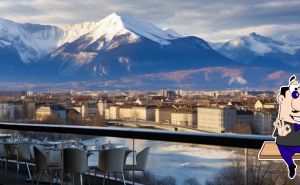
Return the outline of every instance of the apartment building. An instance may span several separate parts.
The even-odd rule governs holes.
[[[245,124],[252,125],[253,123],[253,115],[254,113],[252,111],[248,110],[243,110],[239,109],[241,110],[237,110],[236,115],[236,123],[239,124]]]
[[[269,110],[265,110],[254,112],[253,124],[254,132],[257,134],[267,135],[272,133],[274,129],[273,123],[276,121],[278,112],[277,109],[267,109]]]
[[[222,107],[224,108],[216,107],[200,107],[198,108],[197,109],[197,118],[198,122],[197,123],[198,129],[203,131],[221,133],[226,132],[230,132],[233,128],[236,123],[236,115],[237,113],[235,108],[229,107]]]
[[[14,120],[15,118],[14,109],[15,111],[14,107],[14,104],[13,103],[5,102],[0,102],[0,120]]]
[[[109,119],[115,119],[113,120],[117,119],[120,119],[120,110],[119,106],[110,106],[109,109]]]
[[[277,108],[278,110],[278,102],[270,100],[257,100],[254,106],[255,110],[271,109],[275,109]]]
[[[119,111],[120,119],[129,120],[133,119],[132,118],[132,106],[128,105],[122,105],[124,106],[120,106]]]
[[[160,108],[156,108],[155,111],[155,122],[158,123],[171,123],[171,114],[172,108],[168,107],[158,107]]]
[[[190,127],[196,127],[197,123],[197,112],[191,109],[178,109],[180,110],[175,110],[171,112],[171,124],[174,125]]]
[[[140,120],[151,121],[155,121],[155,108],[157,107],[150,105],[146,105],[148,106],[133,106],[132,109],[132,119],[135,120]]]
[[[36,110],[36,120],[41,121],[47,121],[47,120],[56,118],[60,120],[58,121],[64,122],[62,123],[66,122],[67,118],[67,113],[66,109],[59,105],[45,105],[38,107]]]
[[[94,119],[97,114],[100,114],[101,115],[98,108],[98,103],[92,102],[87,102],[85,103],[72,106],[74,107],[72,108],[76,110],[76,111],[80,113],[81,117],[83,120],[87,120],[89,121]]]
[[[105,113],[106,103],[105,101],[99,100],[97,105],[98,107],[98,109],[99,115],[104,116]]]
[[[4,102],[0,102],[0,120],[16,120],[33,119],[35,115],[35,103],[33,102],[25,101],[27,102],[21,101],[2,101]]]

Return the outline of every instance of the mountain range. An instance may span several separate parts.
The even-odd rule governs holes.
[[[171,29],[162,29],[146,21],[129,16],[114,13],[97,22],[85,22],[66,26],[62,28],[56,26],[14,22],[6,19],[0,19],[0,87],[39,89],[46,89],[53,86],[64,89],[158,89],[165,88],[206,89],[274,87],[285,82],[288,75],[294,72],[294,68],[300,66],[300,45],[284,40],[280,41],[253,33],[222,43],[210,43],[196,36],[183,36]]]

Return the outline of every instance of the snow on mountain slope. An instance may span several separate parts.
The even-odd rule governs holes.
[[[221,47],[223,47],[221,46],[225,43],[223,42],[208,42],[208,43],[212,49],[216,50],[216,51]]]
[[[99,58],[99,53],[105,54],[104,53],[117,48],[121,48],[123,46],[131,44],[136,44],[146,40],[152,43],[158,47],[171,45],[171,41],[182,38],[180,35],[173,30],[169,29],[165,30],[159,28],[148,22],[126,15],[121,15],[116,13],[112,13],[103,19],[97,22],[86,22],[67,26],[63,29],[64,33],[57,45],[58,47],[51,54],[52,59],[57,59],[70,62],[74,64],[76,68],[86,64],[90,64],[94,59]],[[127,65],[127,69],[130,70],[130,59],[125,55],[121,55],[117,58],[127,58],[125,64],[123,59],[118,61],[124,65]],[[102,71],[101,73],[106,74],[106,73],[102,65],[100,65],[98,70]],[[73,67],[70,71],[74,71]]]
[[[168,40],[176,38],[180,34],[175,34],[175,32],[170,33],[169,31],[165,31],[157,27],[150,23],[125,15],[121,15],[114,13],[97,22],[87,22],[71,25],[64,28],[64,34],[58,43],[58,46],[61,46],[66,43],[71,43],[81,37],[85,37],[89,39],[89,45],[101,38],[105,38],[105,43],[101,45],[100,49],[109,43],[116,36],[127,34],[129,35],[128,42],[136,42],[141,36],[147,38],[160,44],[165,45],[169,44]]]
[[[58,41],[62,34],[62,30],[57,27],[53,26],[35,24],[31,24],[27,23],[23,24],[0,18],[0,46],[3,47],[10,46],[14,48],[18,51],[20,57],[24,63],[28,63],[37,62],[41,58],[50,53],[56,46]]]
[[[290,43],[274,40],[271,38],[259,35],[255,33],[251,33],[251,34],[244,36],[238,37],[223,44],[223,46],[219,48],[219,51],[225,50],[228,51],[233,51],[237,49],[241,49],[242,48],[247,49],[252,52],[256,55],[259,56],[263,56],[270,53],[282,53],[286,54],[293,55],[300,49],[300,44],[298,45]],[[228,57],[231,55],[227,53]],[[224,55],[226,56],[226,54],[224,51]]]
[[[183,36],[174,30],[170,28],[164,28],[163,31],[167,33],[171,36],[175,38],[178,38],[183,37]]]
[[[281,40],[284,42],[285,42],[296,45],[300,45],[300,36],[295,36],[298,34],[293,35],[295,34],[286,34],[282,36]]]
[[[0,40],[0,48],[4,48],[11,45],[11,43],[4,40]]]

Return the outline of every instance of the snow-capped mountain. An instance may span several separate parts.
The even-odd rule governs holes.
[[[64,35],[60,40],[58,46],[62,45],[65,43],[70,43],[83,36],[90,39],[89,44],[93,44],[95,42],[100,38],[104,38],[106,43],[110,43],[115,36],[129,34],[128,41],[129,43],[138,41],[137,40],[141,37],[147,38],[153,41],[163,45],[169,44],[169,41],[178,37],[175,31],[169,30],[163,30],[157,27],[150,23],[131,17],[127,15],[122,15],[115,13],[112,14],[97,22],[87,22],[71,25],[64,28]],[[102,49],[102,46],[96,49]],[[104,48],[107,49],[113,49],[111,48]]]
[[[184,36],[169,28],[162,29],[148,22],[130,16],[114,13],[99,21],[93,22],[86,22],[70,25],[60,28],[56,26],[13,22],[5,19],[0,19],[0,83],[9,81],[14,82],[28,82],[29,86],[33,82],[41,84],[44,88],[46,81],[50,86],[54,83],[59,87],[72,87],[79,86],[90,89],[97,87],[143,89],[173,88],[198,88],[253,87],[263,84],[270,85],[278,82],[281,78],[294,70],[293,66],[299,66],[300,62],[299,46],[293,42],[277,41],[254,33],[234,39],[223,44],[218,43],[209,45],[205,40],[194,36]]]
[[[91,62],[96,56],[98,51],[108,51],[123,45],[139,42],[141,38],[148,39],[161,45],[169,45],[171,40],[181,37],[176,32],[171,30],[172,29],[163,30],[157,27],[150,23],[125,15],[121,15],[114,13],[97,22],[86,22],[67,26],[63,29],[64,33],[60,39],[57,44],[58,48],[53,54],[52,52],[52,57],[56,57],[62,54],[64,58],[67,58],[78,64],[85,64]],[[71,49],[65,46],[72,44],[77,46],[72,50],[76,49],[76,53],[66,51],[66,48]],[[121,56],[121,60],[125,62],[124,57]]]
[[[210,65],[225,65],[233,62],[211,49],[207,42],[197,37],[183,37],[171,29],[161,29],[150,23],[128,16],[114,13],[97,22],[87,22],[68,26],[64,28],[64,34],[58,43],[58,47],[51,55],[51,61],[55,61],[60,75],[67,76],[75,76],[79,78],[86,78],[89,76],[105,78],[110,78],[111,76],[118,77],[128,75],[140,74],[148,72],[158,72],[199,67],[206,67]]]
[[[300,65],[300,44],[298,45],[293,43],[276,40],[269,37],[262,36],[255,33],[250,34],[245,36],[241,36],[229,41],[224,43],[221,47],[217,48],[217,51],[229,58],[238,62],[252,66],[263,66],[276,67],[285,69]]]
[[[55,26],[41,25],[37,24],[33,24],[25,23],[27,24],[18,23],[5,19],[0,18],[0,48],[6,48],[6,49],[10,48],[16,50],[21,60],[25,63],[29,63],[36,62],[50,53],[55,49],[58,41],[61,37],[63,33],[61,29]]]

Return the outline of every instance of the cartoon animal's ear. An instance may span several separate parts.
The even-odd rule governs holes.
[[[284,101],[285,97],[282,95],[278,95],[277,98],[278,103],[280,104]]]
[[[296,79],[296,76],[294,75],[292,75],[289,80],[289,82],[291,82]]]

